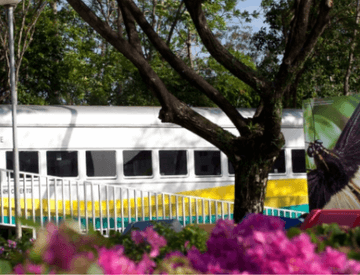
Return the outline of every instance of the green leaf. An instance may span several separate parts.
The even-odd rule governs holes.
[[[97,264],[93,263],[93,265],[92,263],[87,271],[87,274],[98,274],[102,275],[104,274],[103,271]]]
[[[12,269],[11,265],[8,261],[4,260],[0,260],[0,274],[8,274],[12,273]]]

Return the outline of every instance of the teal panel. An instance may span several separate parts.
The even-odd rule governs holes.
[[[285,209],[297,211],[305,212],[309,213],[309,206],[308,204],[304,204],[302,205],[296,205],[287,207],[283,207],[283,209]]]
[[[103,228],[108,228],[108,221],[110,224],[110,229],[115,229],[115,221],[117,224],[117,229],[122,227],[122,218],[113,219],[115,218],[109,218],[109,219],[96,217],[95,220],[95,229],[101,229],[101,223]],[[216,222],[216,216],[212,214],[211,218],[207,215],[204,220],[202,215],[197,218],[194,216],[185,216],[185,225],[190,224],[190,218],[192,224],[198,223],[201,224],[215,224]],[[286,209],[277,209],[273,210],[267,209],[266,211],[264,210],[263,214],[271,216],[276,216],[280,214],[280,217],[290,218],[297,218],[294,212],[291,217],[290,217],[289,213],[284,213]],[[142,221],[142,218],[140,216],[137,220],[131,217],[130,222],[128,217],[123,219],[125,229],[128,225],[128,224],[137,221]],[[308,206],[307,204],[302,206],[298,206],[298,208],[288,208],[289,210],[304,211]],[[9,224],[9,217],[6,216],[2,217],[0,215],[0,222]],[[165,217],[152,217],[151,220],[156,221],[158,218],[159,220],[166,219],[171,219],[167,216]],[[81,216],[81,223],[84,228],[86,225],[86,218]],[[88,218],[88,225],[91,226],[93,225],[93,218]],[[183,216],[179,216],[178,219],[181,225],[184,221]],[[44,224],[48,223],[48,217],[43,217]],[[50,217],[52,222],[56,223],[56,217]],[[60,215],[58,218],[59,223],[64,219]],[[36,222],[40,223],[40,217],[35,217]],[[12,224],[15,225],[15,217],[12,217]],[[228,219],[230,215],[224,215],[224,219]],[[145,217],[144,221],[150,221],[149,217]],[[217,219],[221,219],[223,217],[218,214]],[[229,219],[233,219],[233,214],[231,214]],[[32,216],[28,218],[32,221]],[[78,218],[74,218],[74,220],[78,221]],[[300,214],[296,215],[300,217]],[[171,217],[174,219],[177,217]]]
[[[291,208],[289,209],[265,209],[263,212],[264,215],[273,216],[278,216],[288,218],[297,218],[302,214],[300,213],[291,213],[291,216],[289,212],[285,212],[286,210],[290,210],[301,211],[299,210],[291,209]],[[302,208],[305,209],[305,208],[306,207]],[[305,210],[304,212],[306,212]]]

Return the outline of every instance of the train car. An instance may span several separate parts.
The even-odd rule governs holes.
[[[234,202],[234,171],[226,156],[211,144],[189,131],[171,123],[162,123],[158,118],[160,107],[73,106],[26,106],[22,105],[17,107],[19,157],[20,163],[20,172],[37,174],[42,177],[57,177],[71,181],[98,183],[149,191],[192,196]],[[283,111],[282,128],[286,143],[270,174],[266,193],[265,206],[308,212],[308,200],[306,176],[302,110],[289,109]],[[0,168],[13,170],[12,141],[12,126],[11,105],[0,105]],[[218,108],[193,108],[200,114],[229,131],[238,134],[228,117]],[[0,192],[3,197],[14,192],[12,185],[2,185]],[[19,190],[26,194],[42,194],[29,185]],[[255,110],[249,109],[238,109],[244,117],[252,117]]]

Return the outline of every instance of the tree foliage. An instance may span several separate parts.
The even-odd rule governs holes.
[[[18,83],[19,70],[23,57],[31,42],[35,31],[35,26],[46,4],[46,0],[39,0],[35,1],[23,0],[14,10],[14,19],[15,23],[14,32],[15,33],[14,38],[15,72],[15,83]],[[0,101],[8,101],[10,93],[10,73],[9,48],[8,44],[9,30],[9,24],[6,11],[7,9],[2,6],[0,8],[0,42],[1,46],[0,53],[0,60],[4,61],[0,67]]]
[[[19,102],[23,104],[66,104],[89,105],[160,105],[159,101],[150,94],[149,89],[143,82],[140,75],[135,66],[81,19],[77,13],[73,11],[65,1],[49,1],[36,24],[36,30],[32,35],[32,40],[18,65],[18,94]],[[206,56],[204,48],[186,9],[183,1],[138,1],[141,8],[146,11],[147,17],[156,31],[166,42],[176,55],[182,58],[203,77],[215,82],[224,93],[230,94],[236,106],[250,106],[253,100],[252,89],[241,81],[235,79]],[[145,36],[139,37],[146,59],[175,95],[190,106],[216,106],[197,89],[186,83],[164,60]],[[228,33],[227,20],[233,19],[242,20],[249,15],[236,9],[236,1],[232,0],[222,6],[220,1],[208,5],[211,25],[222,37]],[[126,33],[126,28],[115,1],[94,1],[89,3],[96,13],[100,17],[119,33]],[[0,76],[0,80],[4,82],[8,81],[8,69],[4,63],[0,69],[4,72]],[[16,30],[21,29],[20,20],[15,20]],[[244,55],[243,58],[250,62],[250,57]],[[35,0],[34,5],[39,2],[44,0]],[[234,45],[227,42],[229,48]],[[3,49],[7,49],[7,45],[3,44]],[[226,88],[225,83],[232,83]],[[10,100],[4,98],[3,103]],[[27,15],[26,20],[32,15]],[[7,55],[3,54],[2,59]]]
[[[338,1],[334,6],[331,19],[319,41],[297,76],[294,82],[285,93],[283,102],[285,107],[301,108],[303,99],[315,97],[323,97],[336,96],[354,93],[359,89],[359,45],[360,39],[358,34],[359,28],[359,22],[356,21],[358,12],[356,1],[346,0],[344,1]],[[259,71],[264,71],[265,73],[276,72],[279,67],[280,60],[286,49],[288,34],[295,15],[295,8],[297,1],[291,0],[282,0],[278,1],[270,0],[264,0],[261,5],[264,10],[266,21],[269,27],[264,27],[254,35],[252,39],[257,51],[261,51],[265,53],[262,61],[258,67]],[[347,81],[349,84],[349,88],[347,92],[343,92]],[[348,80],[345,80],[347,72],[349,76]],[[314,9],[309,11],[314,13]]]

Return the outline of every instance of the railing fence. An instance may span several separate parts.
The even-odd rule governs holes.
[[[37,174],[21,172],[19,185],[20,189],[20,201],[22,217],[40,223],[43,228],[48,221],[52,221],[58,225],[63,219],[68,218],[76,220],[84,232],[88,232],[91,226],[96,230],[100,231],[103,235],[108,235],[110,230],[123,231],[129,223],[137,221],[168,219],[177,218],[183,226],[195,223],[201,224],[214,223],[219,219],[233,219],[233,212],[234,202],[216,200],[199,197],[141,190],[113,185],[73,180],[49,176],[41,176]],[[15,226],[15,208],[13,174],[13,170],[0,169],[0,226]],[[265,207],[264,214],[274,216],[296,218],[305,212],[271,208]]]

